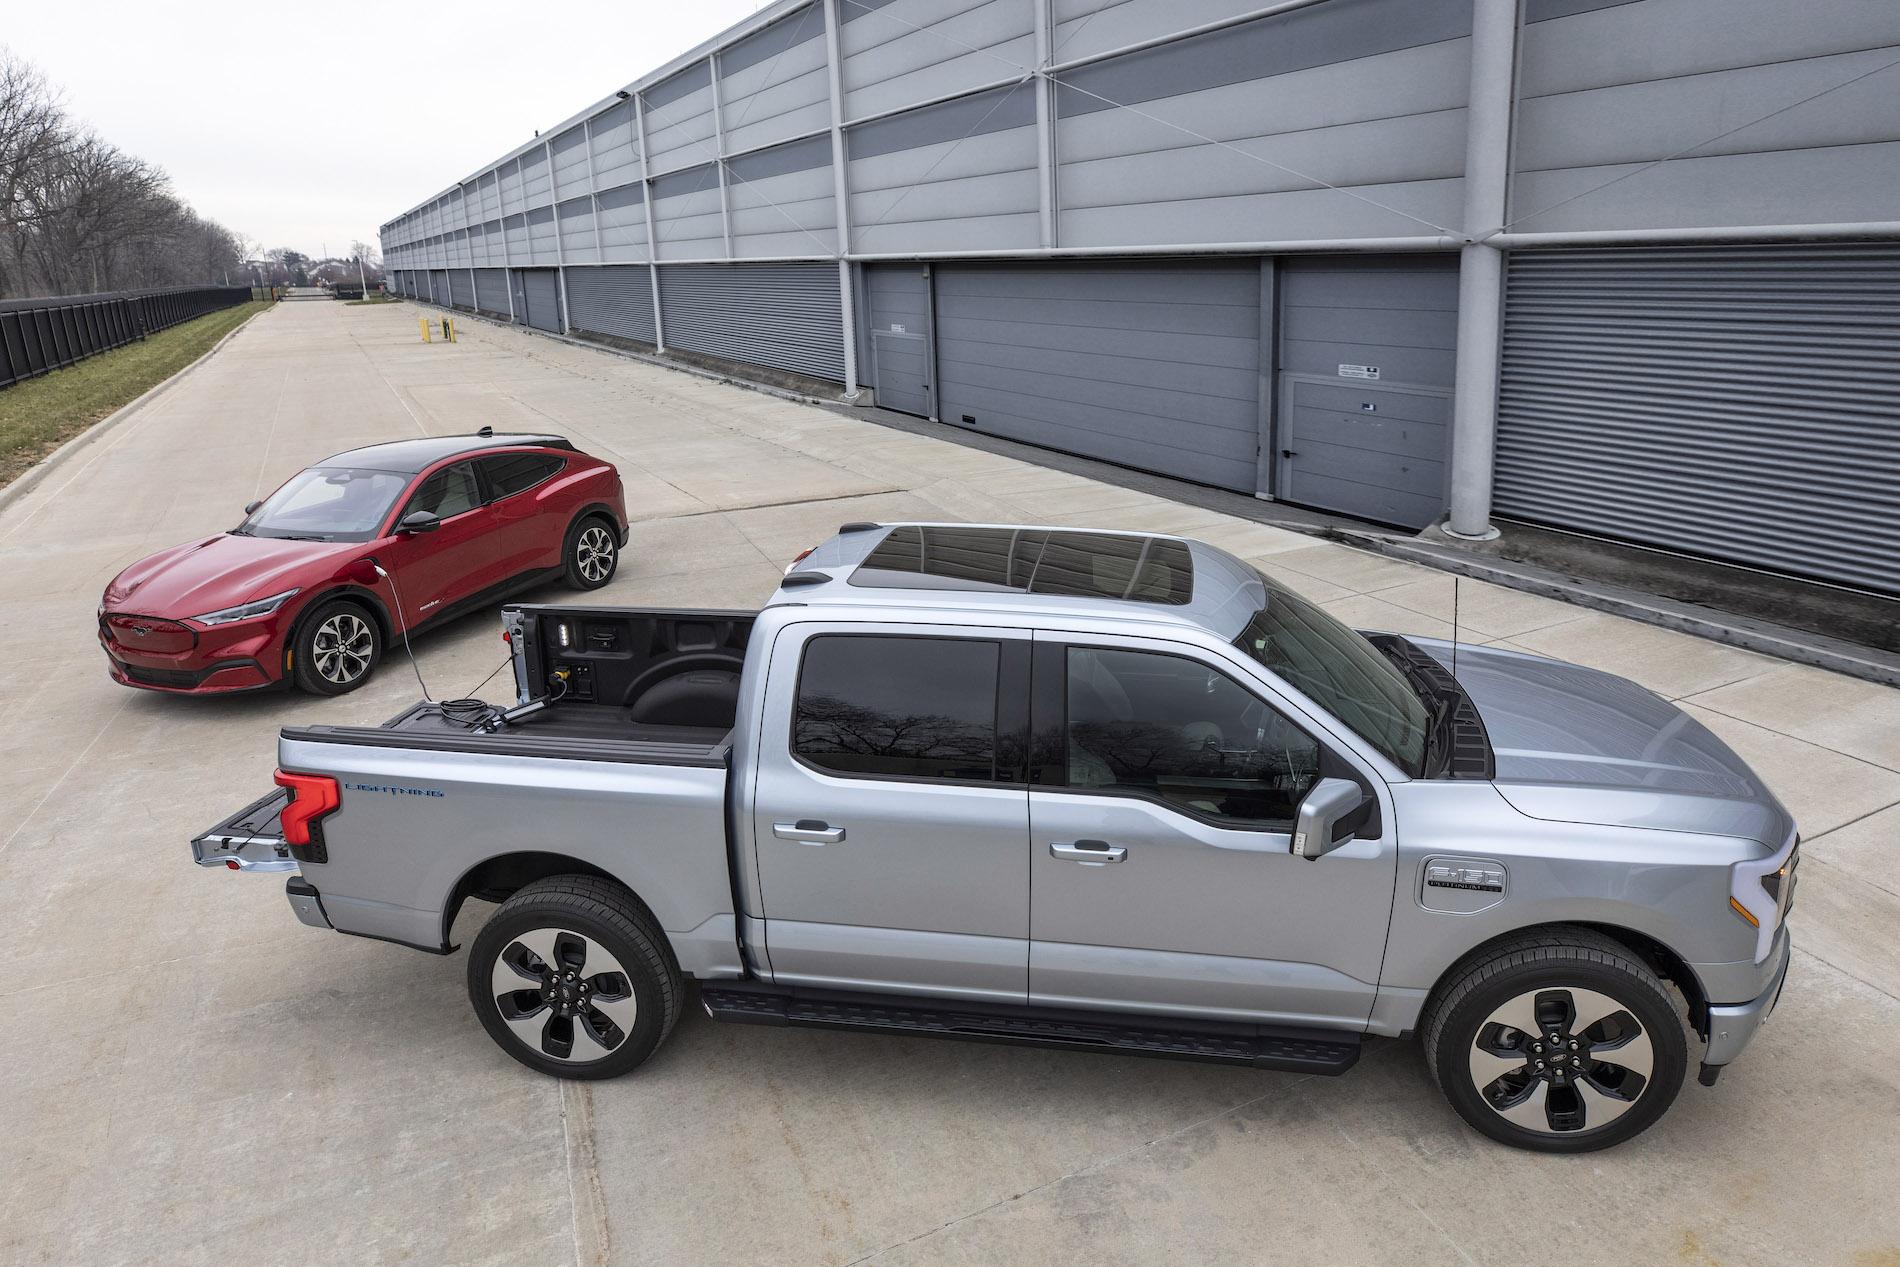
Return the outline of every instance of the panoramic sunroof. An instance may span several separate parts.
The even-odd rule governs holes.
[[[1101,598],[1174,605],[1190,602],[1193,578],[1191,556],[1183,542],[1158,538],[1035,529],[906,526],[893,529],[852,574],[850,584],[869,587],[993,591]]]

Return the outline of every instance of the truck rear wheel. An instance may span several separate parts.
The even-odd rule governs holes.
[[[1449,1101],[1467,1123],[1496,1141],[1532,1151],[1574,1154],[1609,1147],[1641,1133],[1662,1116],[1677,1094],[1686,1071],[1687,1051],[1683,1022],[1664,983],[1624,945],[1585,929],[1555,928],[1493,946],[1453,971],[1429,1004],[1420,1027],[1428,1067]]]
[[[591,875],[554,876],[525,886],[502,904],[473,940],[468,965],[468,996],[483,1026],[507,1054],[531,1068],[559,1077],[590,1080],[616,1077],[642,1064],[669,1034],[681,1011],[684,987],[669,947],[648,913],[624,887]]]

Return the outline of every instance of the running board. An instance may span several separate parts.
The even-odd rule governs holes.
[[[1261,1069],[1331,1076],[1344,1073],[1356,1063],[1362,1046],[1359,1036],[1334,1031],[1217,1024],[1171,1027],[1141,1018],[1035,1009],[960,1005],[908,998],[797,993],[729,984],[700,986],[701,1001],[709,1018],[728,1023],[822,1028],[1012,1044],[1241,1065]]]

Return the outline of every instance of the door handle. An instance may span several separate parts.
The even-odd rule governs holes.
[[[1103,865],[1125,861],[1127,854],[1126,847],[1109,845],[1106,841],[1091,839],[1083,839],[1070,842],[1051,842],[1049,848],[1051,856],[1061,859],[1078,861],[1086,865]]]
[[[773,835],[779,839],[819,845],[837,843],[845,838],[846,833],[844,827],[832,827],[822,820],[803,819],[793,822],[774,822]]]
[[[1297,455],[1297,451],[1283,448],[1280,452],[1282,457],[1289,459]]]

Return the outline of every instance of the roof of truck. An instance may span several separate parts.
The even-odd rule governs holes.
[[[371,445],[337,454],[316,465],[323,467],[342,467],[410,474],[418,473],[441,460],[463,454],[514,446],[531,446],[573,450],[573,444],[564,437],[546,433],[480,433],[419,438]]]
[[[809,605],[954,609],[1029,615],[1111,616],[1144,622],[1194,627],[1231,640],[1266,603],[1266,585],[1255,569],[1226,552],[1191,539],[1162,534],[1085,529],[1063,526],[922,523],[850,523],[789,570],[774,602]]]

